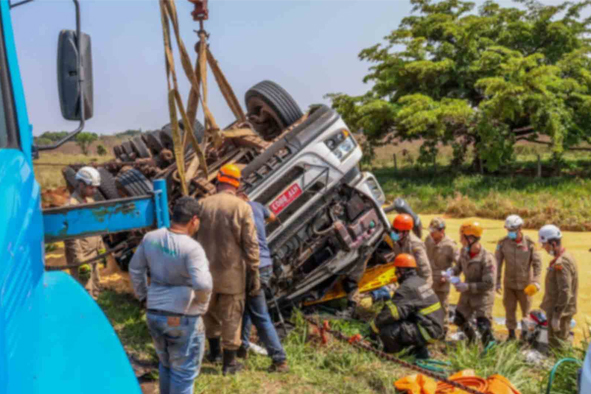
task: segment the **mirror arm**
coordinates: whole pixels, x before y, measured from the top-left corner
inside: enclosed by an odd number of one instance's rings
[[[82,65],[81,49],[80,12],[79,0],[73,0],[76,11],[76,45],[78,53],[78,57],[77,72],[80,90],[80,109],[81,119],[78,127],[72,132],[54,144],[42,146],[35,146],[37,151],[52,150],[61,146],[73,138],[83,130],[85,125],[85,110],[84,91],[82,88],[82,83],[84,80]]]

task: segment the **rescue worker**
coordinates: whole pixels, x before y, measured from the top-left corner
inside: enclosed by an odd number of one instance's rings
[[[68,265],[78,263],[96,257],[101,254],[105,253],[106,249],[101,236],[93,236],[91,237],[76,239],[72,239],[64,241],[65,247],[65,256]],[[100,173],[93,167],[86,166],[81,168],[76,174],[75,178],[77,182],[76,188],[70,197],[68,205],[86,204],[95,202],[93,197],[96,193],[101,181]],[[91,268],[90,278],[85,287],[93,298],[96,299],[100,292],[100,279],[98,262],[90,264]],[[79,271],[79,267],[70,268],[70,273],[77,281],[81,282]]]
[[[550,346],[556,348],[569,339],[571,321],[577,310],[578,284],[578,273],[575,259],[562,245],[562,234],[559,228],[553,225],[545,225],[539,231],[539,241],[543,249],[553,257],[547,270],[545,281],[545,292],[541,307],[546,312],[548,324],[548,337]]]
[[[503,293],[503,303],[506,314],[506,325],[509,332],[508,340],[515,340],[517,324],[516,316],[517,304],[519,303],[523,317],[528,317],[531,306],[531,297],[540,290],[541,262],[541,257],[535,249],[535,242],[522,233],[523,220],[517,215],[511,215],[506,218],[505,227],[509,234],[498,242],[495,255],[497,264],[497,280],[496,288],[498,293]],[[502,268],[505,261],[505,268],[503,286],[501,284]]]
[[[393,229],[390,235],[391,240],[393,241],[390,245],[393,249],[396,255],[404,253],[412,255],[416,259],[418,270],[418,275],[426,281],[430,287],[433,283],[432,272],[425,245],[412,231],[414,224],[413,218],[407,214],[398,214],[395,218],[392,225]]]
[[[449,321],[448,311],[450,288],[450,283],[443,278],[443,273],[452,268],[457,260],[458,250],[456,242],[447,236],[445,232],[446,226],[445,222],[441,217],[436,217],[430,222],[429,229],[429,234],[425,241],[426,252],[433,272],[433,289],[439,299],[444,311],[444,325],[445,331],[447,334]]]
[[[370,325],[373,333],[378,336],[384,345],[384,351],[388,353],[397,353],[407,348],[412,348],[412,352],[417,358],[426,359],[430,357],[427,345],[444,336],[444,312],[436,294],[428,283],[417,274],[417,264],[415,258],[409,254],[402,253],[397,256],[394,262],[397,280],[399,286],[391,300],[387,301],[381,311]]]
[[[288,372],[289,368],[286,359],[286,354],[269,313],[264,289],[268,288],[273,271],[272,260],[266,237],[265,223],[277,220],[275,215],[265,206],[257,202],[249,200],[248,196],[241,191],[238,196],[249,204],[252,209],[258,238],[260,262],[259,268],[261,288],[256,296],[247,296],[243,318],[241,333],[241,339],[242,343],[237,353],[237,357],[246,359],[248,352],[251,327],[254,324],[257,329],[257,335],[263,343],[272,362],[269,372]]]
[[[171,228],[160,228],[146,234],[134,254],[129,267],[129,271],[135,294],[141,302],[147,304],[147,322],[159,359],[159,378],[160,394],[192,394],[194,387],[194,382],[199,373],[205,347],[205,333],[202,316],[207,310],[212,288],[212,279],[209,269],[209,263],[201,245],[192,238],[200,224],[201,206],[193,197],[182,197],[177,200],[173,209]],[[150,273],[150,283],[148,286],[147,275],[148,269]]]
[[[200,201],[203,208],[200,230],[197,235],[197,239],[204,248],[210,264],[210,269],[213,279],[213,291],[209,307],[204,319],[210,351],[208,358],[211,362],[219,362],[223,348],[223,374],[234,374],[244,367],[236,361],[236,354],[241,342],[240,335],[246,295],[255,297],[260,291],[259,270],[259,246],[251,206],[235,195],[240,184],[241,171],[235,164],[225,164],[217,173],[217,194],[205,198]]]
[[[493,255],[484,249],[480,242],[483,231],[482,225],[475,221],[467,221],[460,227],[461,243],[463,247],[459,256],[458,264],[449,271],[450,277],[446,275],[446,280],[450,280],[461,295],[456,310],[454,322],[466,335],[471,343],[476,339],[476,333],[472,324],[472,319],[476,317],[476,327],[481,336],[482,342],[485,346],[494,341],[494,337],[492,329],[492,311],[494,303],[495,293],[496,264]],[[465,279],[463,283],[458,277],[463,272]]]

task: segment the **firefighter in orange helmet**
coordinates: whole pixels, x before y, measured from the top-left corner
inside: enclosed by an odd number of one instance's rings
[[[456,310],[454,322],[466,335],[471,343],[476,337],[476,333],[472,324],[472,319],[476,317],[476,328],[480,332],[482,341],[485,346],[495,339],[492,330],[492,312],[495,296],[496,263],[493,255],[484,249],[480,242],[483,229],[478,221],[466,221],[460,228],[461,242],[463,247],[457,265],[450,269],[447,277],[461,294]],[[461,281],[459,277],[462,272],[466,281]]]
[[[413,218],[407,214],[398,214],[395,218],[392,225],[392,230],[390,237],[393,242],[391,244],[396,256],[404,253],[412,255],[415,259],[417,263],[417,269],[418,275],[426,281],[430,286],[433,284],[432,271],[427,254],[426,247],[423,241],[415,235],[412,231],[414,224]]]
[[[385,351],[389,353],[396,353],[406,348],[412,347],[412,351],[417,358],[429,358],[429,353],[427,345],[444,336],[444,311],[437,296],[428,283],[417,274],[417,263],[414,257],[409,254],[402,253],[396,257],[394,263],[399,286],[394,295],[392,300],[387,301],[375,320],[370,323],[372,331],[384,344]]]
[[[234,374],[242,369],[242,365],[236,362],[236,354],[241,342],[240,337],[246,294],[255,295],[260,291],[259,266],[260,261],[257,233],[251,207],[235,194],[240,185],[241,171],[235,164],[225,164],[219,171],[217,177],[217,193],[200,201],[203,208],[201,216],[201,226],[197,236],[198,242],[203,246],[210,264],[210,270],[213,281],[213,289],[208,310],[204,316],[204,320],[210,351],[208,358],[212,363],[220,360],[223,346],[223,374]],[[223,239],[223,248],[219,245]]]

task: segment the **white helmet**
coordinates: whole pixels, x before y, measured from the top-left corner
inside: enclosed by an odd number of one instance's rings
[[[562,234],[560,230],[557,226],[550,224],[542,227],[539,231],[539,242],[542,244],[546,243],[552,240],[560,239],[562,238]]]
[[[506,218],[505,224],[505,228],[509,230],[515,230],[523,226],[524,222],[522,218],[520,216],[516,215],[511,215]]]
[[[100,173],[96,169],[92,167],[87,166],[81,168],[76,175],[76,180],[84,182],[87,185],[96,187],[100,186],[101,180]]]

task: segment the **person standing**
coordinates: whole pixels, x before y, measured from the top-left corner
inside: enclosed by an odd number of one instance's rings
[[[578,285],[578,272],[575,259],[562,245],[562,234],[559,228],[554,225],[545,225],[539,231],[539,241],[545,251],[553,257],[547,270],[545,281],[545,292],[541,307],[547,315],[549,345],[554,348],[558,348],[569,339],[571,321],[577,311]]]
[[[461,293],[455,315],[454,322],[465,334],[471,343],[476,339],[476,333],[470,321],[476,316],[476,327],[481,335],[482,343],[486,346],[495,340],[492,329],[492,311],[494,303],[495,291],[496,266],[494,256],[483,248],[480,242],[483,231],[482,225],[475,221],[466,221],[460,228],[462,248],[458,263],[450,272],[454,275],[451,279],[457,291]],[[460,280],[454,281],[462,272],[465,278],[464,283]]]
[[[172,221],[170,229],[164,228],[152,231],[145,235],[130,263],[129,271],[134,291],[140,302],[147,304],[147,322],[159,359],[159,385],[161,394],[192,394],[195,380],[199,373],[204,352],[205,336],[202,315],[206,312],[212,288],[212,279],[207,258],[203,249],[191,236],[199,229],[201,208],[196,200],[190,197],[183,197],[178,199],[173,209]],[[149,286],[146,279],[148,269],[151,277]]]
[[[84,238],[65,240],[65,256],[68,265],[78,263],[98,256],[106,251],[106,249],[101,236],[93,236]],[[93,167],[86,166],[81,168],[76,174],[75,178],[77,182],[76,188],[70,197],[68,205],[86,204],[95,202],[93,197],[96,193],[101,181],[100,173]],[[90,263],[91,269],[91,275],[85,287],[92,297],[96,299],[100,293],[100,279],[98,262]],[[81,283],[79,271],[79,267],[70,268],[70,273],[77,281]]]
[[[393,249],[396,256],[403,253],[412,255],[416,261],[418,269],[418,275],[426,281],[430,287],[433,283],[433,276],[426,249],[425,244],[416,236],[412,232],[414,224],[413,218],[407,214],[398,214],[395,218],[392,225],[393,229],[390,235],[391,243],[390,245]]]
[[[443,272],[453,268],[458,256],[458,250],[456,242],[447,236],[445,232],[446,226],[445,222],[441,217],[436,217],[431,222],[429,226],[429,234],[425,241],[425,245],[429,261],[431,265],[433,276],[433,289],[439,299],[444,311],[444,329],[447,334],[449,320],[448,313],[449,304],[448,300],[450,292],[450,285],[443,276]]]
[[[289,368],[286,359],[286,354],[270,316],[267,306],[267,302],[265,294],[265,288],[268,288],[273,270],[271,256],[266,237],[265,224],[277,220],[274,214],[266,206],[254,201],[250,201],[245,193],[239,193],[238,196],[249,204],[252,209],[256,228],[259,247],[260,264],[259,267],[261,288],[256,296],[247,296],[243,318],[241,336],[241,345],[237,353],[238,358],[246,358],[248,352],[251,326],[254,324],[257,329],[257,334],[267,351],[272,360],[272,364],[268,372],[288,372]]]
[[[417,275],[417,265],[413,256],[403,253],[396,257],[394,263],[398,286],[391,301],[386,301],[384,306],[376,318],[370,324],[373,334],[378,336],[384,344],[384,348],[387,353],[396,353],[410,347],[412,352],[418,359],[426,359],[430,357],[427,345],[444,336],[443,322],[444,318],[444,312],[438,299],[431,286],[427,284],[425,280]]]
[[[209,361],[216,362],[223,360],[223,374],[234,374],[244,367],[236,361],[236,354],[241,342],[241,329],[246,295],[257,296],[260,290],[259,267],[259,246],[251,207],[235,195],[240,184],[241,172],[235,164],[225,164],[219,171],[217,177],[217,193],[199,201],[203,208],[201,228],[197,235],[197,239],[204,248],[209,261],[213,280],[213,292],[208,310],[204,319],[210,350],[208,357]]]
[[[540,290],[541,264],[541,257],[535,249],[535,242],[522,233],[523,220],[517,215],[511,215],[506,218],[505,225],[507,236],[499,241],[496,250],[495,256],[497,264],[497,281],[496,288],[498,293],[503,293],[503,303],[506,314],[506,325],[509,332],[508,340],[515,340],[517,324],[516,316],[517,304],[519,303],[523,317],[528,316],[531,306],[531,297]],[[501,284],[503,263],[505,263],[503,286]]]

